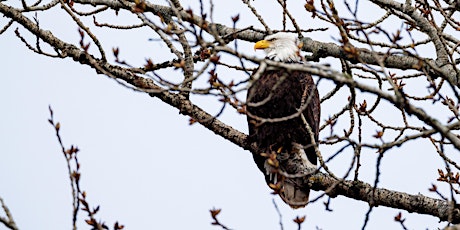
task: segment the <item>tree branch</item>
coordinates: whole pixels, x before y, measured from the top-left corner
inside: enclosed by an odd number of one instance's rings
[[[401,192],[380,188],[375,188],[370,184],[359,181],[346,180],[340,181],[332,177],[322,173],[317,173],[309,178],[307,177],[303,178],[303,184],[308,184],[310,188],[317,191],[321,190],[322,191],[333,190],[328,193],[332,196],[341,195],[357,200],[361,200],[370,204],[372,200],[372,205],[376,206],[380,205],[393,208],[400,209],[421,214],[427,214],[433,216],[439,217],[441,221],[446,221],[450,220],[453,223],[460,223],[460,210],[456,207],[453,211],[447,201],[427,197],[421,194],[417,195],[413,195]]]
[[[0,203],[6,215],[6,218],[0,216],[0,223],[2,223],[8,228],[14,230],[18,230],[18,227],[17,227],[15,222],[9,209],[6,205],[1,197],[0,198]]]

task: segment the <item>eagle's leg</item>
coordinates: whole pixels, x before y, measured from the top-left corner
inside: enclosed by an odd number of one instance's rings
[[[317,168],[316,164],[314,164],[308,160],[308,158],[305,151],[305,147],[303,145],[296,143],[292,143],[293,148],[292,152],[296,155],[295,158],[300,158],[300,165],[298,165],[298,169],[301,169],[299,173],[309,174],[314,172]],[[297,159],[294,159],[294,163],[296,160]]]

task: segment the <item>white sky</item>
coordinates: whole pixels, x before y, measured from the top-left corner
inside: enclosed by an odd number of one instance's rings
[[[362,226],[368,204],[341,197],[332,200],[331,207],[334,212],[326,212],[321,200],[301,210],[291,210],[277,197],[271,195],[261,173],[253,162],[251,154],[197,124],[189,126],[187,117],[180,115],[176,109],[144,94],[127,89],[105,76],[97,74],[86,66],[81,66],[69,59],[59,60],[37,55],[28,50],[13,33],[18,24],[14,24],[7,32],[0,36],[2,79],[0,94],[0,194],[12,212],[20,229],[71,229],[71,194],[65,161],[52,128],[47,121],[49,117],[48,104],[54,109],[55,120],[61,122],[61,135],[66,146],[77,145],[81,150],[79,154],[82,175],[81,184],[92,206],[100,205],[101,209],[97,216],[111,226],[117,220],[129,229],[220,229],[211,225],[210,208],[223,208],[218,220],[233,229],[280,229],[278,216],[272,204],[273,197],[282,212],[285,229],[296,229],[292,219],[297,216],[308,215],[302,229],[358,229]],[[436,179],[436,168],[443,167],[443,161],[426,155],[426,143],[409,144],[393,152],[383,159],[381,182],[379,185],[413,194],[421,193],[432,195],[426,191]],[[135,63],[143,63],[146,57],[161,58],[157,52],[165,47],[147,40],[156,36],[149,31],[115,33],[99,30],[97,35],[106,39],[107,56],[111,58],[111,47],[119,45],[121,58]],[[52,30],[54,34],[76,44],[79,40],[76,26],[57,8],[50,14],[38,13],[42,27]],[[240,27],[253,24],[261,28],[241,3],[216,3],[214,21],[230,25],[230,17],[240,13]],[[367,229],[398,229],[400,225],[392,220],[401,211],[382,207],[374,209]],[[441,227],[436,218],[403,212],[407,226],[412,229]],[[264,15],[268,23],[279,30],[280,20],[279,9],[269,4],[264,9],[260,1],[251,1]],[[376,154],[363,155],[362,180],[374,183]],[[226,112],[222,119],[243,132],[247,132],[245,117]],[[342,154],[330,165],[341,176],[344,168],[348,167],[352,155]],[[337,34],[335,30],[316,34],[315,39],[329,39]],[[332,101],[331,107],[323,109],[322,121],[335,110]],[[35,39],[19,26],[19,31],[33,43]],[[83,221],[84,213],[80,211],[80,229],[88,229]],[[323,155],[330,156],[326,148],[322,146]],[[246,54],[254,54],[251,49],[245,49]],[[312,192],[311,198],[318,196],[319,192]],[[5,20],[0,18],[0,25],[5,25]],[[65,18],[65,22],[57,23]]]

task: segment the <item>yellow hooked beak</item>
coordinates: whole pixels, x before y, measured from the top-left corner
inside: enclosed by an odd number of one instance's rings
[[[265,40],[261,40],[257,42],[256,42],[254,46],[254,50],[259,49],[264,49],[270,47],[270,43],[271,44],[269,41]]]

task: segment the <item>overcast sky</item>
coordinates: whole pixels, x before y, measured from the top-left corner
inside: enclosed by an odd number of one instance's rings
[[[360,229],[369,205],[339,196],[331,202],[332,212],[324,211],[324,199],[299,210],[292,210],[276,196],[271,195],[262,175],[253,162],[251,154],[197,124],[189,125],[189,118],[179,114],[177,110],[148,95],[130,90],[85,66],[81,66],[70,59],[59,60],[37,55],[26,48],[13,33],[18,24],[14,24],[8,31],[0,36],[1,89],[0,94],[0,195],[9,207],[20,229],[71,229],[72,210],[71,190],[66,165],[53,129],[48,122],[49,115],[48,106],[52,105],[56,121],[61,122],[61,135],[66,146],[73,144],[80,148],[79,157],[82,172],[81,185],[92,206],[102,206],[96,219],[102,219],[111,227],[116,220],[125,225],[127,229],[219,229],[212,224],[208,209],[221,208],[220,221],[233,229],[280,229],[279,218],[272,202],[273,198],[281,210],[285,229],[295,229],[293,217],[306,215],[307,219],[303,229]],[[382,163],[381,186],[414,194],[421,193],[430,195],[427,190],[436,179],[435,169],[444,163],[438,159],[421,154],[428,144],[410,144],[391,152]],[[166,46],[148,40],[156,37],[150,30],[118,33],[99,30],[97,35],[103,37],[109,58],[111,47],[120,46],[122,58],[141,65],[147,57],[154,57],[156,61],[169,57],[157,52]],[[51,13],[38,13],[41,26],[75,44],[79,41],[77,26],[57,7]],[[239,13],[241,19],[238,26],[242,27],[253,24],[261,28],[247,9],[239,3],[223,3],[216,0],[214,21],[231,25],[231,17]],[[398,229],[400,225],[392,220],[400,211],[379,206],[372,213],[368,229]],[[441,227],[436,218],[403,212],[407,226],[412,229]],[[263,4],[259,1],[252,1],[264,14],[269,25],[280,30],[281,16],[275,4]],[[363,156],[362,180],[372,183],[375,175],[376,153]],[[228,111],[221,119],[247,134],[246,117]],[[344,154],[331,163],[331,169],[341,175],[353,156]],[[332,101],[323,106],[322,121],[338,107]],[[317,33],[314,38],[332,41],[337,31]],[[256,55],[249,44],[241,43],[245,54]],[[32,44],[36,41],[19,25],[19,30]],[[200,102],[213,113],[217,113],[217,107]],[[323,80],[320,94],[325,95],[328,83]],[[326,147],[320,146],[324,156],[331,156]],[[80,229],[89,229],[84,222],[79,221]],[[308,22],[299,20],[300,25],[311,28]],[[196,0],[183,5],[196,7]],[[6,19],[0,18],[0,25],[4,26]],[[322,193],[312,192],[311,199]],[[80,212],[80,220],[84,219],[84,212]],[[298,14],[305,12],[299,8]]]

